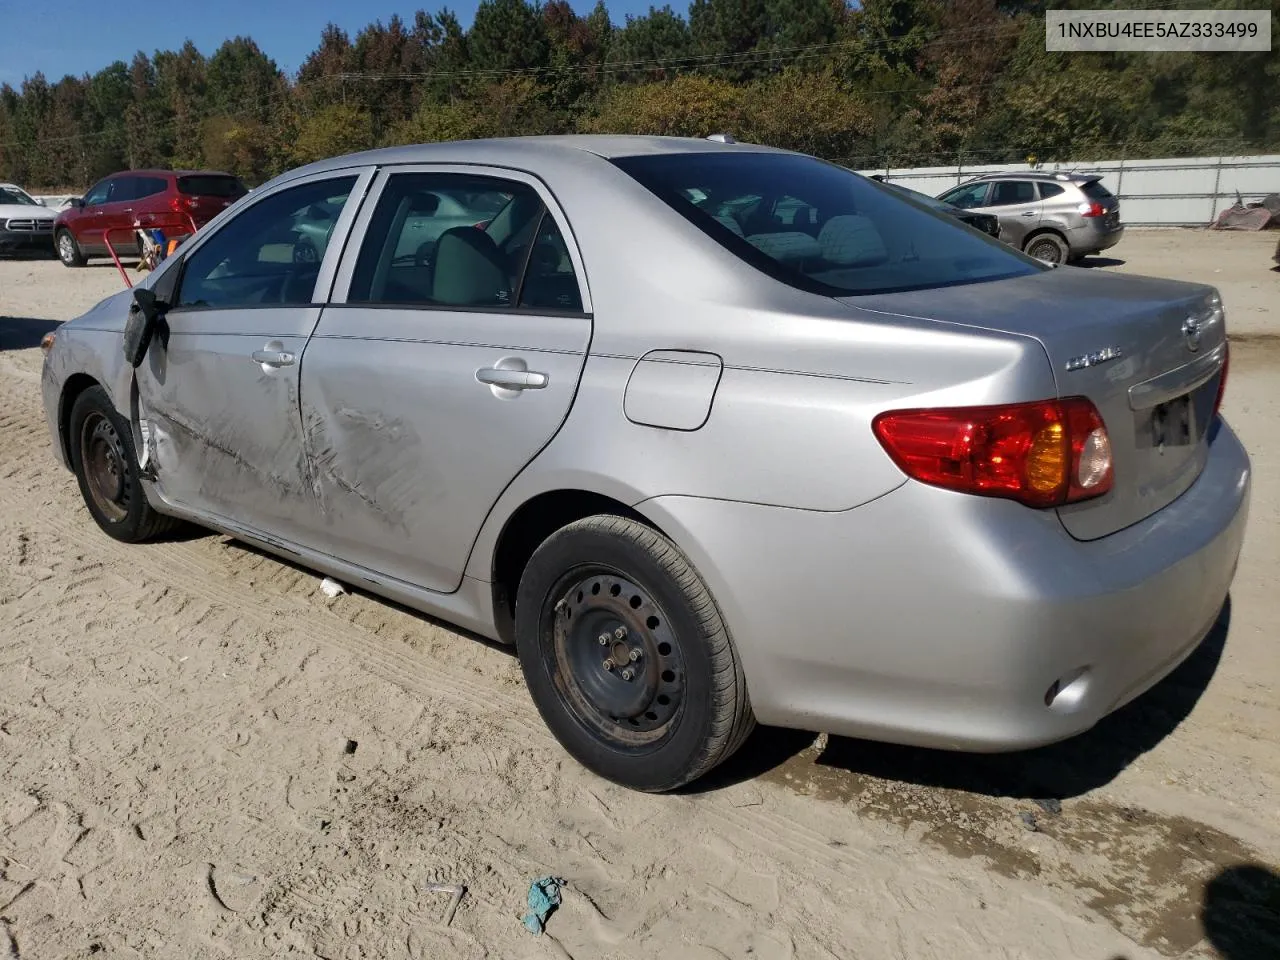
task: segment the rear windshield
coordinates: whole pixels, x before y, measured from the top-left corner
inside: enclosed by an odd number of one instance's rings
[[[239,179],[231,176],[194,175],[180,177],[176,180],[179,192],[187,195],[237,199],[247,193],[247,189]]]
[[[1081,185],[1082,192],[1089,198],[1093,200],[1104,200],[1112,198],[1113,194],[1102,185],[1101,181],[1091,181]]]
[[[983,282],[1031,274],[1048,268],[1004,244],[891,188],[835,165],[805,155],[738,151],[635,156],[612,162],[740,258],[784,283],[827,296],[857,296]]]

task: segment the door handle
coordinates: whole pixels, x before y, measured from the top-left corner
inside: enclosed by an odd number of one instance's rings
[[[1026,217],[1031,217],[1036,216],[1036,211],[1026,211],[1019,216]]]
[[[276,368],[291,365],[296,361],[292,353],[282,350],[256,350],[251,355],[252,360],[264,366]]]
[[[541,372],[499,367],[477,369],[476,374],[477,381],[483,384],[512,390],[539,389],[545,388],[549,381],[547,374]]]

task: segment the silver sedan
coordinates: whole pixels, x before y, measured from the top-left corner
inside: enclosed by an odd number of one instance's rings
[[[1200,644],[1224,605],[1244,535],[1250,487],[1250,460],[1219,412],[1228,366],[1223,306],[1209,287],[1045,265],[894,190],[809,156],[750,145],[677,138],[569,137],[416,145],[332,159],[285,174],[224,210],[132,293],[120,292],[59,329],[47,345],[42,391],[55,452],[78,478],[90,516],[113,538],[139,542],[183,520],[218,530],[516,648],[533,700],[567,751],[600,775],[642,790],[671,790],[706,773],[738,749],[755,722],[944,748],[1001,752],[1071,737],[1153,685]],[[432,228],[443,197],[485,214],[482,221]],[[298,216],[332,216],[308,235],[316,256],[290,249]]]

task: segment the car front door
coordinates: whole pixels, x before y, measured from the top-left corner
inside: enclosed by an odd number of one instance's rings
[[[83,253],[106,253],[106,248],[102,238],[106,213],[105,208],[114,183],[114,178],[107,178],[96,184],[86,193],[71,225],[77,243]]]
[[[488,512],[506,486],[557,432],[572,404],[592,332],[590,306],[580,260],[568,226],[546,188],[533,177],[511,171],[440,167],[382,173],[358,220],[333,292],[304,354],[301,379],[302,417],[320,505],[309,543],[368,570],[431,590],[450,592],[460,584],[470,550]],[[430,221],[452,207],[440,198],[454,198],[469,208],[501,209],[486,222],[436,230]]]
[[[1042,216],[1043,203],[1039,198],[1034,182],[1026,180],[1001,180],[993,183],[990,197],[986,203],[986,211],[994,214],[999,218],[1001,226],[1001,238],[1010,244],[1021,247],[1029,234],[1038,227]]]
[[[332,172],[274,187],[210,234],[200,234],[181,260],[176,290],[164,297],[170,304],[161,329],[137,372],[139,431],[154,462],[156,488],[164,500],[182,508],[290,542],[304,529],[315,500],[303,454],[298,401],[299,361],[327,294],[356,203],[372,176],[372,170]],[[333,219],[328,230],[302,237],[295,228],[301,212],[326,209]]]
[[[112,178],[110,189],[105,202],[98,209],[98,225],[101,230],[101,243],[105,246],[108,239],[118,254],[125,250],[132,253],[136,247],[133,229],[133,205],[139,184],[139,178],[132,175],[120,175]]]

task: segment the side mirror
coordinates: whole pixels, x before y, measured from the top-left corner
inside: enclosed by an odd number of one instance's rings
[[[153,288],[135,287],[132,293],[133,301],[130,306],[123,337],[123,352],[126,360],[134,369],[140,365],[158,329],[162,323],[175,291],[180,270],[180,263],[174,263],[157,280]]]

